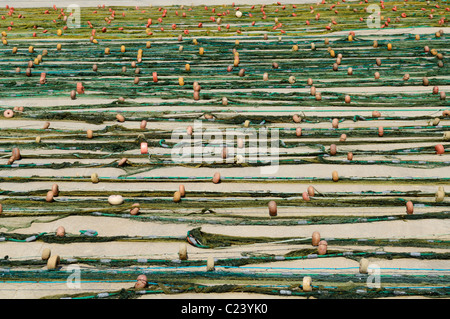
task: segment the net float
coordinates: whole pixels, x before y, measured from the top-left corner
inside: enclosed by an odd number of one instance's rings
[[[60,196],[59,195],[59,188],[58,184],[53,184],[52,187],[53,196],[56,197]]]
[[[376,118],[381,116],[381,113],[378,111],[373,111],[372,113],[372,117],[376,117]]]
[[[92,139],[93,137],[93,131],[89,129],[88,128],[86,135],[88,139]]]
[[[268,203],[269,215],[272,216],[272,217],[277,216],[277,206],[276,202],[272,200]]]
[[[241,138],[237,138],[237,147],[241,149],[244,147],[244,140]]]
[[[341,134],[339,141],[341,142],[345,142],[347,138],[347,135],[345,134]]]
[[[147,122],[146,120],[142,120],[140,124],[140,129],[144,130],[145,128],[146,130]]]
[[[31,70],[31,68],[27,68],[26,71],[26,76],[30,77],[32,75]]]
[[[49,269],[49,270],[58,268],[58,267],[60,263],[60,257],[59,255],[55,255],[50,257],[49,257],[47,261],[47,269]]]
[[[363,258],[360,260],[359,273],[363,274],[367,274],[368,272],[369,260],[365,258]]]
[[[406,211],[408,215],[413,214],[414,209],[414,205],[413,205],[412,201],[408,201],[406,204]]]
[[[272,64],[272,68],[277,69],[279,68],[279,64],[277,62],[273,62]]]
[[[333,71],[338,71],[338,65],[339,64],[335,63],[333,65]]]
[[[173,199],[174,203],[175,201],[176,203],[181,201],[181,195],[179,191],[175,191],[177,192],[174,192]]]
[[[311,43],[311,50],[315,50],[316,48],[315,43]]]
[[[108,48],[105,48],[104,53],[107,55],[111,54],[110,53],[110,48],[106,47]]]
[[[147,276],[145,275],[139,275],[137,278],[136,282],[134,286],[135,289],[142,289],[146,288],[148,284],[147,280]]]
[[[378,127],[378,136],[381,137],[384,135],[384,131],[383,127],[379,126],[381,127]]]
[[[207,260],[207,271],[213,271],[215,270],[214,259],[212,256],[209,256]]]
[[[194,91],[193,96],[194,100],[199,100],[200,98],[199,91]]]
[[[85,92],[85,90],[83,84],[80,82],[78,82],[76,86],[76,90],[78,94],[84,94]]]
[[[310,276],[305,276],[304,278],[303,276],[302,286],[302,290],[305,292],[311,292],[312,290],[312,280]]]
[[[334,128],[338,128],[339,126],[339,120],[336,118],[335,117],[332,121],[332,127]]]
[[[184,78],[183,77],[179,77],[178,82],[180,86],[184,86],[185,82],[184,83]]]
[[[116,114],[116,117],[117,121],[122,122],[126,121],[125,120],[124,116],[121,114]]]
[[[204,49],[205,48],[201,47],[199,49],[199,55],[203,55],[204,53]]]
[[[378,46],[378,41],[376,40],[374,40],[373,45],[374,48],[377,48]]]
[[[297,130],[295,132],[297,133],[295,133],[297,137],[300,137],[302,134],[302,128],[299,127],[295,129]]]
[[[53,191],[51,191],[51,190],[47,192],[46,198],[46,202],[53,202],[53,200],[54,196]]]
[[[438,94],[439,93],[439,89],[438,86],[434,86],[433,89],[432,93],[434,94]]]
[[[302,119],[299,115],[295,114],[294,116],[293,114],[293,120],[295,123],[299,123],[303,120]]]
[[[141,142],[140,147],[141,154],[148,154],[148,143],[146,142]]]
[[[263,74],[263,81],[268,81],[268,73],[267,72]]]
[[[39,136],[37,136],[35,140],[36,143],[40,143],[41,141],[41,137]]]
[[[190,64],[186,64],[185,67],[185,69],[188,73],[191,69]]]
[[[16,73],[20,73],[21,70],[20,67],[17,67],[15,70]]]
[[[423,85],[426,86],[430,85],[429,84],[429,81],[427,77],[423,77],[422,82],[423,80]]]
[[[15,147],[17,148],[13,148],[12,151],[12,155],[11,155],[14,160],[20,160],[21,158],[21,156],[19,148]]]
[[[408,81],[410,77],[410,76],[408,73],[404,75],[403,78],[404,81]]]
[[[122,68],[122,72],[125,73],[127,70],[126,66],[123,66]]]
[[[353,70],[350,66],[347,71],[348,76],[349,75],[353,75]]]
[[[97,173],[92,173],[91,176],[91,182],[93,183],[97,183],[99,182],[99,178]]]
[[[193,131],[193,130],[192,126],[188,126],[186,132],[187,130],[187,134],[189,135],[192,135]]]
[[[445,100],[446,98],[446,96],[445,92],[441,91],[440,94],[440,100]]]
[[[347,156],[347,160],[351,161],[353,158],[353,153],[352,152],[348,152]]]
[[[187,260],[188,258],[187,250],[187,246],[186,243],[181,243],[179,246],[179,253],[178,251],[179,259],[182,260]]]
[[[332,179],[335,183],[336,182],[339,180],[339,176],[337,171],[333,171],[332,174]]]
[[[295,52],[298,51],[298,45],[293,45],[292,50],[293,51]]]
[[[344,101],[345,99],[345,103],[350,103],[351,101],[351,97],[348,95],[346,95]]]
[[[321,240],[318,244],[318,255],[326,255],[327,251],[327,241],[323,240]]]
[[[134,79],[134,84],[139,84],[140,80],[139,77],[136,76]]]
[[[245,75],[245,69],[240,69],[240,70],[238,74],[241,78],[242,77]]]
[[[376,71],[374,75],[375,79],[379,79],[380,78],[380,74],[377,70],[377,73]]]
[[[428,46],[424,46],[424,52],[427,53],[431,50],[430,49]]]
[[[310,198],[307,191],[306,191],[302,193],[302,196],[303,200],[308,201],[310,201]]]
[[[290,76],[288,80],[288,81],[290,84],[294,84],[296,81],[296,80],[295,76]]]
[[[130,215],[131,215],[135,216],[139,214],[140,208],[141,207],[135,207],[137,206],[133,207],[130,209]]]
[[[445,192],[443,187],[441,185],[438,189],[438,190],[435,195],[435,201],[438,202],[442,202],[444,200],[445,196]]]
[[[439,125],[440,121],[440,119],[436,117],[432,122],[432,125],[435,126]]]
[[[50,124],[50,122],[45,122],[43,126],[43,128],[44,130],[49,128]]]
[[[108,198],[108,200],[109,204],[114,205],[119,205],[123,203],[124,201],[122,196],[120,195],[110,195]]]
[[[185,197],[186,192],[185,191],[185,186],[183,185],[179,185],[179,192],[181,197]]]
[[[221,182],[221,177],[219,172],[217,172],[213,175],[213,179],[212,180],[214,184],[217,184]]]
[[[57,47],[58,52],[59,51],[62,49],[62,45],[59,43],[58,43],[56,49]]]
[[[415,40],[420,40],[420,35],[418,34],[415,35]]]
[[[34,53],[34,47],[33,46],[29,46],[28,50],[30,54],[31,53]]]
[[[94,64],[92,68],[93,71],[96,72],[97,72],[98,68],[97,64]]]
[[[248,128],[250,124],[250,120],[246,120],[244,123],[244,127]]]
[[[74,90],[72,90],[70,94],[71,99],[74,100],[76,99],[76,91]]]
[[[119,159],[118,166],[125,166],[123,165],[127,164],[128,159],[126,158],[122,158],[120,161]]]
[[[136,75],[139,74],[140,74],[140,69],[141,68],[137,67],[134,72]]]
[[[66,229],[62,226],[59,226],[56,231],[56,236],[60,237],[64,237],[66,233],[65,230]]]
[[[312,246],[318,246],[321,238],[320,235],[321,234],[317,231],[314,231],[312,235]]]
[[[325,38],[324,41],[324,42],[327,46],[329,43],[329,38]]]
[[[334,154],[335,156],[337,152],[337,148],[335,144],[331,144],[330,147],[330,155],[334,156]]]
[[[51,255],[51,250],[49,248],[45,248],[42,252],[41,257],[41,259],[45,261],[49,259]]]
[[[153,81],[154,83],[158,82],[158,79],[157,72],[153,72],[152,75]]]
[[[317,101],[321,101],[322,97],[321,98],[321,93],[320,92],[316,92],[315,97],[315,98]]]
[[[391,43],[388,43],[387,46],[388,51],[391,51],[392,49],[393,48]]]
[[[445,150],[443,145],[441,144],[439,144],[435,146],[435,148],[436,154],[440,155],[445,153]]]
[[[227,104],[228,106],[228,99],[226,97],[222,97],[222,105],[226,106]]]
[[[10,109],[8,109],[3,112],[3,116],[6,118],[12,118],[14,115],[14,111]]]

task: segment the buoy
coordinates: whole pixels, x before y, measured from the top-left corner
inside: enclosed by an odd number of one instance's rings
[[[92,183],[97,183],[99,182],[99,178],[97,173],[92,173],[91,175],[91,179]]]
[[[178,253],[180,261],[181,260],[187,260],[188,258],[187,249],[187,245],[185,243],[181,243],[179,246],[179,253]]]
[[[121,114],[116,114],[116,117],[117,121],[122,122],[126,121],[125,120],[124,116]]]
[[[41,257],[42,260],[48,260],[50,258],[51,254],[51,250],[49,248],[45,248],[42,252]]]
[[[335,183],[336,182],[339,180],[339,176],[337,171],[333,171],[332,174],[332,179]]]
[[[65,235],[65,228],[63,226],[59,226],[56,231],[56,236],[60,237],[64,237]]]
[[[130,210],[130,215],[133,215],[134,216],[139,214],[140,208],[140,207],[135,204],[133,204],[132,208]]]
[[[414,210],[414,206],[412,202],[412,201],[408,201],[406,204],[406,210],[407,214],[411,215],[411,213],[412,215]]]
[[[12,155],[11,157],[15,160],[20,160],[21,158],[21,156],[19,148],[13,148],[12,151]]]
[[[360,263],[359,269],[359,273],[363,274],[367,274],[368,272],[369,260],[365,258],[361,258]]]
[[[145,275],[139,275],[137,278],[134,288],[137,289],[143,289],[148,286],[147,276]]]
[[[185,189],[184,185],[179,185],[179,192],[181,197],[185,197]]]
[[[306,191],[302,193],[302,196],[303,200],[308,201],[310,201],[310,199],[309,195],[307,191]]]
[[[332,121],[332,127],[334,128],[338,128],[339,126],[339,120],[336,118],[335,117]]]
[[[177,192],[174,192],[173,199],[173,201],[177,203],[181,201],[181,195],[179,191],[175,191]]]
[[[444,200],[445,196],[445,192],[443,187],[441,185],[438,189],[438,190],[435,195],[435,201],[438,202],[442,202]]]
[[[436,154],[440,155],[445,153],[445,150],[443,145],[441,144],[439,144],[435,146]]]
[[[141,154],[148,154],[148,143],[146,142],[141,142],[140,146]]]
[[[276,202],[272,200],[268,203],[269,215],[272,216],[272,217],[277,216],[277,206]]]
[[[214,271],[215,269],[215,267],[214,263],[215,265],[214,257],[210,256],[209,256],[207,260],[207,271]]]
[[[327,242],[325,240],[321,240],[318,244],[318,255],[325,255],[327,252]]]
[[[59,195],[59,188],[58,184],[53,184],[52,187],[53,196],[56,197],[60,196]]]
[[[9,109],[8,109],[6,110],[5,110],[3,114],[5,118],[11,118],[15,115],[14,114],[13,110]]]
[[[47,269],[56,269],[59,265],[60,261],[60,257],[59,255],[55,255],[50,257],[49,257],[47,261]]]
[[[337,148],[335,144],[331,144],[330,147],[330,155],[334,156],[334,154],[335,156],[337,152]]]
[[[124,201],[122,196],[120,195],[110,195],[108,198],[108,200],[109,204],[114,205],[119,205],[123,203]]]
[[[220,183],[221,179],[220,173],[218,172],[216,172],[213,176],[213,180],[212,180],[214,184],[216,184]]]
[[[305,276],[304,278],[303,276],[302,289],[305,292],[311,292],[312,290],[312,284],[311,286],[312,280],[310,276]]]
[[[51,190],[47,192],[46,198],[46,202],[53,202],[53,196],[54,198],[53,190],[52,192]]]
[[[299,123],[303,120],[302,119],[299,115],[295,114],[294,116],[293,114],[293,120],[295,123]]]
[[[321,234],[317,231],[314,231],[312,235],[312,246],[318,246],[321,238],[320,235]]]

